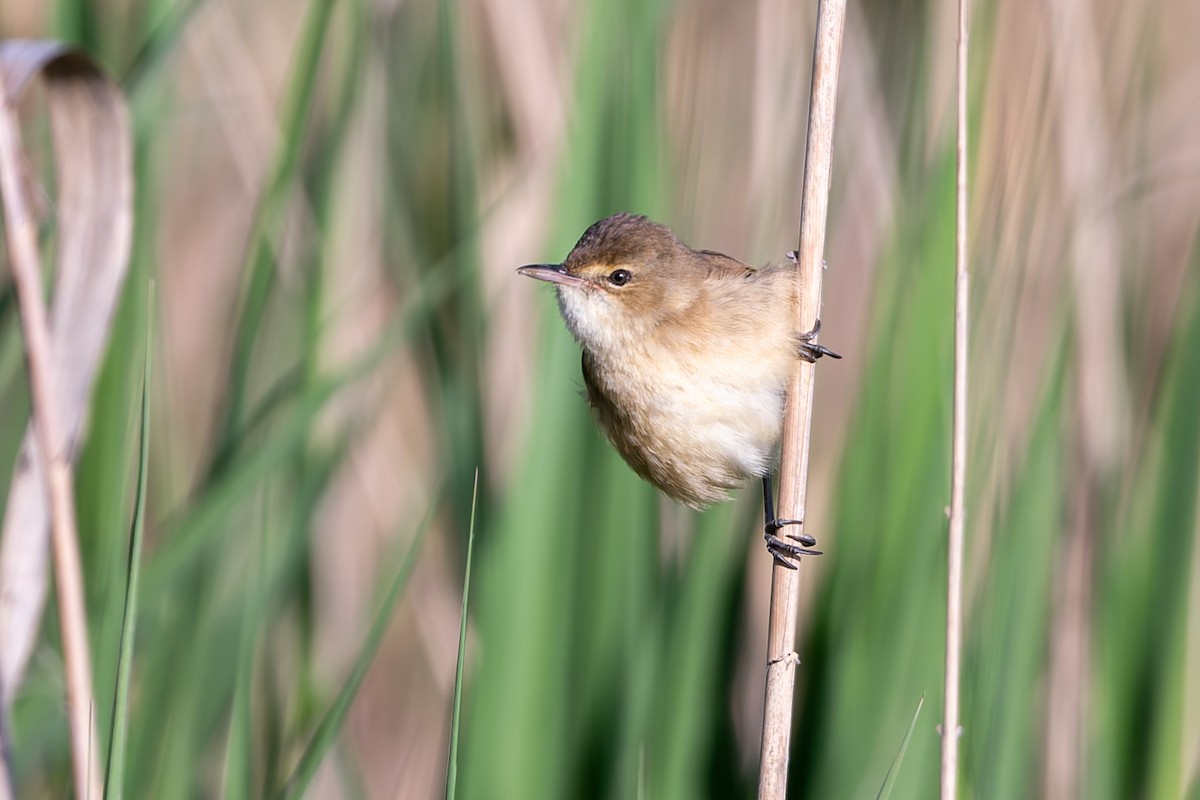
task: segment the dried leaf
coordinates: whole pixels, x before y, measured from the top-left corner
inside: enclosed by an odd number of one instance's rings
[[[54,150],[54,172],[58,183],[54,205],[57,218],[57,277],[50,310],[60,417],[73,455],[84,430],[88,402],[96,372],[104,355],[112,318],[128,268],[132,234],[132,148],[127,108],[120,90],[88,56],[51,41],[0,41],[0,99],[12,105],[36,76],[42,78],[51,122]],[[35,643],[46,599],[50,512],[38,449],[31,430],[27,430],[13,476],[0,539],[0,701],[6,709],[13,697]]]

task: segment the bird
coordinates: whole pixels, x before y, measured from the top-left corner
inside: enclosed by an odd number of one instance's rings
[[[518,274],[554,284],[561,317],[582,351],[582,370],[587,398],[599,428],[634,472],[671,498],[698,511],[729,498],[729,492],[754,477],[762,480],[764,499],[764,535],[769,553],[788,568],[802,555],[818,555],[815,538],[805,533],[777,536],[782,528],[802,522],[775,518],[770,478],[782,429],[787,387],[798,358],[812,363],[823,356],[842,357],[816,342],[820,321],[806,334],[793,330],[799,291],[794,260],[759,270],[717,251],[692,249],[664,225],[639,215],[624,212],[603,218],[588,227],[562,263],[522,265]]]

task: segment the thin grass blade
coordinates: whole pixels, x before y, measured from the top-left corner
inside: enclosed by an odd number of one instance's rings
[[[918,703],[908,728],[903,738],[898,751],[885,776],[879,791],[876,796],[876,800],[889,800],[892,791],[910,741],[925,700],[923,694]]]
[[[453,696],[450,742],[447,768],[446,795],[447,800],[455,799],[457,784],[457,769],[462,690],[466,644],[469,594],[475,532],[475,528],[478,492],[478,470],[477,468],[474,483],[464,578],[458,648]]]
[[[141,560],[145,523],[147,472],[149,457],[149,389],[152,373],[152,345],[153,313],[149,312],[145,336],[140,420],[141,424],[136,498],[129,550],[129,558],[112,722],[110,734],[104,796],[118,800],[123,796],[129,712],[129,695],[140,586]],[[148,308],[153,309],[154,287],[151,282]]]

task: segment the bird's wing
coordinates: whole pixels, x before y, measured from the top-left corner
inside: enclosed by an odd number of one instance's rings
[[[711,274],[715,274],[721,277],[743,277],[756,272],[754,268],[734,258],[719,252],[708,250],[697,250],[697,254],[703,257]]]

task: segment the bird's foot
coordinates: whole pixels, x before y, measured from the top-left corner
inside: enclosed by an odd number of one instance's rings
[[[823,356],[827,356],[837,359],[842,359],[841,355],[813,341],[821,330],[821,322],[819,318],[815,322],[813,329],[805,333],[797,335],[800,342],[798,349],[800,358],[810,363],[814,363]]]
[[[786,537],[800,544],[796,544],[774,535],[781,525],[799,524],[799,520],[775,520],[767,525],[764,534],[767,549],[777,562],[790,569],[796,569],[799,558],[804,555],[818,556],[823,553],[818,550],[812,549],[816,544],[816,538],[806,534],[790,535]]]
[[[800,556],[805,555],[821,555],[820,551],[812,549],[816,544],[816,538],[804,532],[788,534],[786,538],[798,543],[794,544],[776,535],[784,526],[803,525],[803,520],[776,517],[774,509],[773,494],[770,473],[762,477],[764,508],[764,535],[767,549],[777,562],[788,568],[795,569]]]
[[[785,526],[802,524],[801,520],[775,518],[764,526],[764,537],[767,549],[777,562],[790,569],[796,569],[799,558],[803,555],[819,556],[821,551],[813,549],[817,543],[815,538],[807,533],[789,534],[786,538],[781,538],[775,534]],[[786,539],[792,540],[799,544],[794,544]]]

